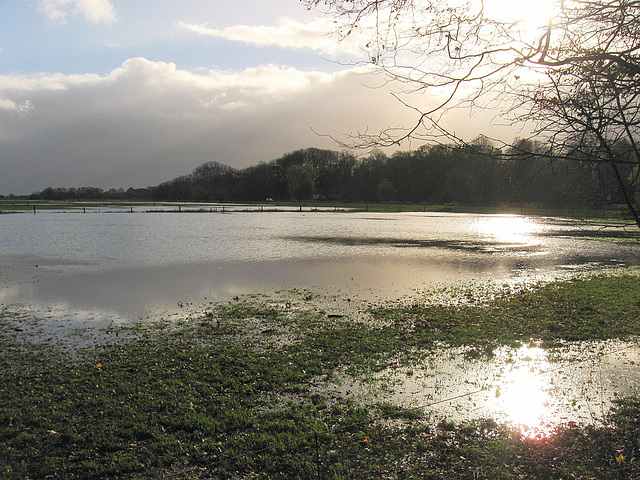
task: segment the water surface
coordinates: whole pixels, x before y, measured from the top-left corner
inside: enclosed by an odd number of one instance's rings
[[[54,211],[0,216],[0,302],[7,304],[22,303],[49,308],[101,312],[134,319],[153,309],[174,307],[180,302],[197,303],[268,290],[302,287],[334,294],[370,299],[397,299],[436,284],[490,278],[524,282],[568,272],[638,264],[637,247],[631,243],[621,244],[602,239],[599,229],[560,219],[489,215],[422,213],[267,212],[203,213],[157,213],[124,211],[107,213],[65,213]],[[617,235],[625,232],[607,229]]]

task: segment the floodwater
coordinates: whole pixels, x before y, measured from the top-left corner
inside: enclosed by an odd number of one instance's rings
[[[640,348],[636,342],[609,341],[569,343],[552,351],[528,344],[519,348],[500,347],[491,358],[472,358],[465,354],[464,349],[443,349],[419,366],[405,367],[390,367],[371,378],[363,379],[342,375],[328,384],[319,382],[314,390],[329,392],[340,398],[349,398],[367,403],[386,402],[395,404],[407,409],[419,409],[436,422],[442,419],[461,421],[488,418],[517,425],[522,433],[533,438],[548,436],[559,425],[571,422],[579,424],[603,424],[615,399],[640,393]]]
[[[225,299],[242,294],[300,287],[353,298],[391,300],[416,293],[435,284],[490,278],[513,282],[542,280],[561,273],[639,264],[640,252],[634,243],[621,244],[602,240],[603,231],[564,220],[506,216],[428,213],[264,212],[209,213],[154,213],[124,210],[108,213],[46,212],[0,215],[0,304],[22,303],[60,311],[89,311],[134,320],[153,310],[174,308],[182,302],[195,303]],[[625,232],[608,229],[603,233],[617,235]]]
[[[28,324],[20,329],[24,337],[33,333],[61,341],[54,329],[102,323],[139,321],[150,316],[180,312],[185,305],[192,307],[245,294],[305,288],[334,302],[329,308],[347,309],[363,302],[382,302],[430,295],[436,286],[474,283],[523,284],[605,269],[637,266],[640,262],[640,245],[635,241],[617,242],[629,236],[623,227],[597,227],[563,219],[516,216],[431,213],[371,213],[306,211],[158,213],[139,207],[134,210],[76,212],[44,211],[0,216],[0,302],[4,309],[20,309],[25,316],[45,318],[51,328],[40,322],[31,333]],[[549,352],[533,346],[498,351],[490,361],[468,358],[463,352],[447,351],[424,366],[381,372],[378,381],[345,378],[340,383],[321,386],[337,394],[393,402],[410,408],[425,407],[431,413],[457,419],[491,416],[516,423],[536,435],[545,434],[545,428],[567,421],[592,422],[602,419],[616,396],[635,392],[640,383],[640,349],[633,343],[607,342],[565,346],[553,361]]]

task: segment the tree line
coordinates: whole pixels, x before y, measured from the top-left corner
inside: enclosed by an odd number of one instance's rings
[[[450,145],[426,145],[412,151],[399,151],[391,155],[376,150],[361,159],[349,152],[309,148],[287,153],[277,159],[238,170],[214,161],[205,162],[190,173],[151,187],[103,190],[96,188],[47,188],[31,195],[31,199],[54,200],[94,199],[212,202],[244,202],[324,200],[328,201],[433,204],[456,204],[474,206],[492,206],[504,204],[533,204],[550,208],[605,208],[623,203],[623,192],[610,165],[573,158],[558,159],[544,154],[544,146],[529,140],[516,140],[513,147],[502,152],[483,136],[466,146]],[[630,164],[623,173],[626,189],[631,190],[635,171]]]

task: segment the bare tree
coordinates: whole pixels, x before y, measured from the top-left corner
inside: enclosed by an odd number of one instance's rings
[[[554,154],[580,160],[607,164],[614,174],[624,201],[639,228],[640,218],[635,194],[640,156],[637,144],[640,124],[640,58],[637,53],[640,48],[640,2],[618,0],[614,1],[591,1],[571,2],[558,12],[555,23],[551,23],[545,38],[553,38],[553,48],[550,40],[546,40],[541,54],[543,64],[546,68],[544,80],[519,92],[520,108],[519,120],[535,120],[537,135],[544,135]],[[556,36],[552,36],[556,24],[563,27]]]
[[[449,109],[462,106],[495,109],[506,122],[528,124],[532,136],[546,143],[545,156],[607,164],[614,172],[628,209],[640,228],[640,216],[635,194],[640,164],[638,145],[640,130],[640,0],[553,0],[549,5],[549,16],[544,25],[533,25],[521,19],[511,19],[489,14],[483,1],[427,0],[301,0],[304,4],[340,19],[340,34],[347,37],[355,31],[369,30],[371,40],[365,46],[369,60],[382,73],[393,94],[417,115],[415,122],[407,128],[392,128],[373,134],[355,134],[350,146],[390,146],[408,139],[431,141],[445,137],[448,141],[465,142],[443,127],[442,117]],[[526,152],[502,142],[515,155],[542,155],[538,152]],[[425,93],[418,102],[414,93]]]

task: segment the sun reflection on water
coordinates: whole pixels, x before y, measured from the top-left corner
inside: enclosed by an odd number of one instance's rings
[[[507,420],[520,427],[524,434],[533,437],[545,435],[550,428],[549,421],[554,412],[552,396],[550,392],[553,386],[546,373],[551,367],[547,357],[547,353],[541,348],[524,346],[519,349],[511,352],[512,357],[501,367],[501,371],[497,373],[497,387],[495,397],[496,408],[501,411]]]
[[[534,235],[542,230],[542,226],[531,219],[526,217],[505,215],[503,216],[493,216],[477,220],[474,226],[481,236],[488,238],[499,243],[510,243],[533,244],[538,243]]]
[[[404,368],[392,366],[366,379],[348,375],[332,380],[328,388],[346,398],[364,399],[368,402],[387,402],[413,410],[419,408],[429,415],[431,421],[449,420],[463,422],[489,418],[518,430],[522,435],[535,440],[549,437],[561,426],[569,423],[596,425],[602,424],[615,399],[629,395],[637,395],[640,383],[640,344],[635,340],[631,342],[614,341],[567,343],[557,349],[547,350],[534,345],[515,348],[506,346],[495,349],[490,357],[479,358],[469,354],[470,350],[459,348],[439,352],[419,366]],[[319,381],[317,391],[325,389]]]

